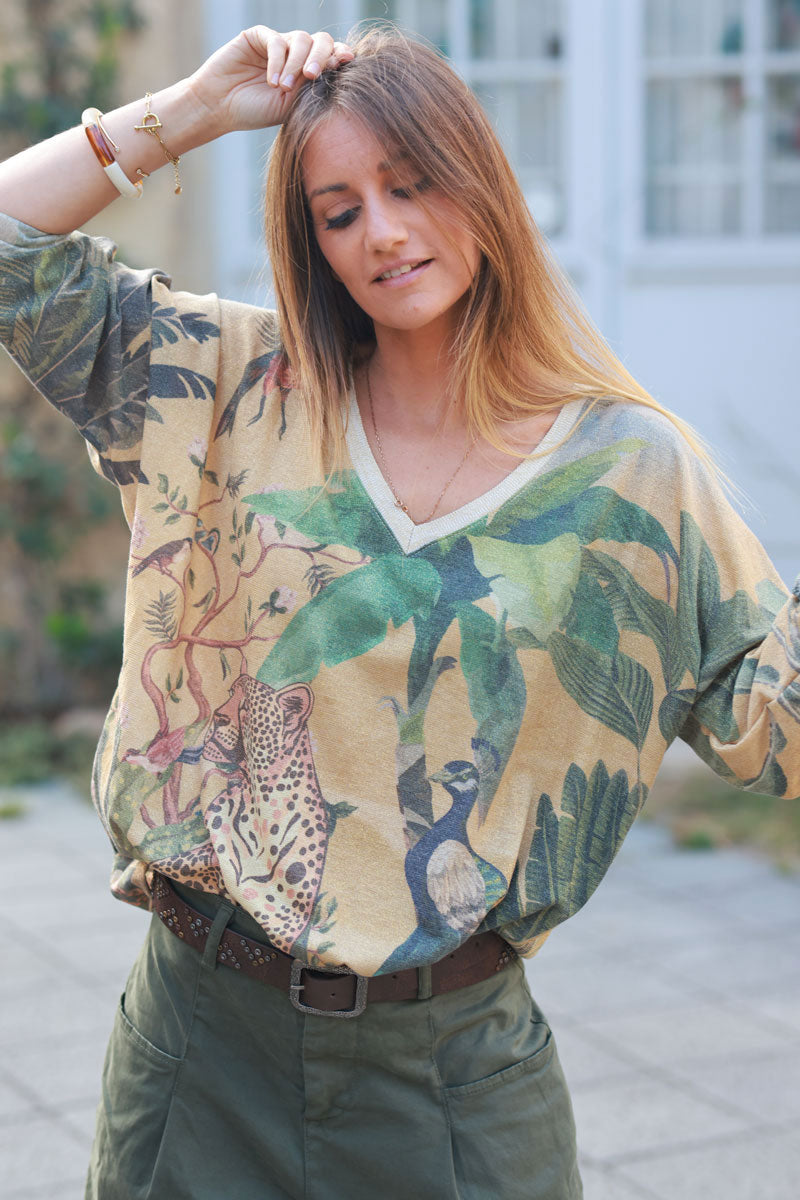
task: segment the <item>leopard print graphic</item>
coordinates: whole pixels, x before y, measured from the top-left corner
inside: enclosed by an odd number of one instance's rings
[[[195,889],[214,894],[226,895],[216,854],[210,842],[204,842],[193,846],[188,850],[154,862],[151,867],[157,872]]]
[[[311,688],[303,682],[277,690],[244,674],[233,683],[228,700],[214,712],[204,741],[203,758],[219,766],[208,773],[207,781],[225,772],[227,785],[206,807],[206,819],[216,860],[215,867],[221,874],[225,892],[248,909],[264,928],[275,946],[289,953],[310,922],[319,890],[328,841],[328,816],[315,769],[307,724],[315,700]]]

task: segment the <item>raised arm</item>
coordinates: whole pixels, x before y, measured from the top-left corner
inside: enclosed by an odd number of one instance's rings
[[[233,130],[263,128],[281,123],[304,81],[353,58],[348,45],[334,41],[329,34],[298,31],[282,34],[262,25],[246,30],[213,54],[193,75],[153,95],[151,109],[161,121],[163,142],[173,156],[179,156]],[[102,169],[82,127],[78,126],[26,150],[0,164],[0,211],[47,233],[64,234],[84,224],[120,195]],[[146,102],[144,97],[104,115],[102,125],[118,148],[116,159],[125,176],[135,184],[139,170],[149,175],[169,162],[155,137],[134,127],[142,122]]]

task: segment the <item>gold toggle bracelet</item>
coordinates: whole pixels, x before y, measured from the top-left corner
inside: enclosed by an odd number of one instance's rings
[[[180,162],[180,156],[173,155],[166,145],[159,131],[163,128],[161,120],[151,109],[152,93],[148,91],[145,96],[146,106],[141,123],[134,126],[135,131],[144,131],[152,134],[158,141],[167,159],[172,166],[175,178],[175,194],[179,195],[182,191],[178,167]]]

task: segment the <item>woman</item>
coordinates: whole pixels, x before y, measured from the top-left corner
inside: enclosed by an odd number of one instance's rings
[[[397,34],[369,32],[349,44],[256,26],[220,50],[188,80],[69,132],[4,164],[0,181],[5,274],[3,339],[32,382],[82,430],[96,468],[119,486],[132,534],[123,668],[96,760],[93,796],[115,850],[114,893],[155,913],[123,998],[110,1043],[87,1194],[94,1197],[450,1197],[569,1200],[581,1194],[570,1103],[548,1025],[528,992],[521,964],[595,889],[645,799],[667,744],[679,734],[728,780],[772,794],[800,794],[799,606],[728,504],[692,435],[636,385],[590,327],[548,257],[501,150],[469,91],[434,52]],[[68,232],[168,161],[226,131],[281,123],[270,168],[266,218],[279,312],[171,292],[164,277],[115,266],[107,244]]]

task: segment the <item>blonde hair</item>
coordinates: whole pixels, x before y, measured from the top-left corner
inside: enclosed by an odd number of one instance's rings
[[[385,25],[358,30],[348,38],[356,56],[352,62],[324,74],[303,89],[275,139],[267,179],[266,228],[282,338],[294,382],[302,397],[319,463],[333,472],[345,459],[346,399],[358,351],[375,338],[372,320],[334,277],[317,243],[302,180],[302,155],[311,135],[331,114],[343,114],[362,122],[381,143],[403,158],[453,204],[480,251],[480,263],[466,297],[451,354],[451,395],[462,398],[469,430],[497,447],[509,449],[501,434],[502,424],[558,408],[570,399],[614,397],[640,404],[665,415],[681,432],[698,455],[708,462],[708,453],[694,430],[664,408],[632,377],[591,322],[533,220],[517,180],[489,122],[473,93],[432,47]]]

